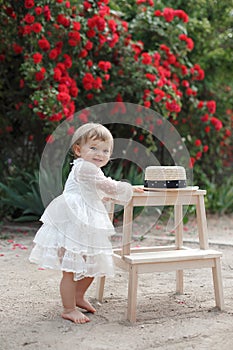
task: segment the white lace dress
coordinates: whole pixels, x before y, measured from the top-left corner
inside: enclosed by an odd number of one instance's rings
[[[102,200],[105,196],[127,202],[132,198],[132,186],[125,182],[116,181],[106,177],[103,173],[102,170],[93,164],[82,159],[76,159],[66,182],[63,194],[54,199],[45,210],[40,220],[43,222],[34,239],[35,244],[29,258],[30,261],[37,264],[41,267],[65,271],[74,273],[74,280],[79,280],[85,277],[110,276],[114,276],[114,270],[112,258],[112,247],[109,237],[115,233],[114,228]]]

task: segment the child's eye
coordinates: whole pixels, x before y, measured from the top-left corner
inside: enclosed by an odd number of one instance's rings
[[[90,149],[96,151],[97,149],[97,148],[93,146],[91,147],[90,148]]]
[[[109,150],[107,149],[103,151],[105,152],[103,153],[108,154],[109,152]]]

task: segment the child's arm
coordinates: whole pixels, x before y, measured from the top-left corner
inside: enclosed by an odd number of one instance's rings
[[[143,187],[133,187],[133,191],[139,193],[143,193],[144,191]]]
[[[132,185],[126,182],[121,181],[117,181],[105,176],[102,171],[93,164],[88,162],[84,162],[81,167],[77,171],[75,176],[78,181],[83,183],[90,184],[90,187],[98,193],[100,198],[109,198],[117,200],[124,202],[128,202],[132,197],[134,189]]]

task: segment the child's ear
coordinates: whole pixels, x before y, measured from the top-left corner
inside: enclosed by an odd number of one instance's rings
[[[73,146],[73,151],[78,158],[80,155],[80,146],[76,144]]]

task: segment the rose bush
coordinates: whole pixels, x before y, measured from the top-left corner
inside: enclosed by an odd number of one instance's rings
[[[107,0],[97,1],[84,1],[73,7],[72,2],[60,0],[51,1],[18,0],[20,1],[5,1],[0,17],[2,22],[0,49],[1,73],[1,102],[2,106],[0,131],[3,144],[1,159],[5,163],[19,160],[19,164],[34,164],[35,155],[40,155],[46,141],[54,142],[50,135],[60,122],[66,119],[71,121],[75,112],[92,105],[113,101],[137,103],[156,111],[173,123],[183,137],[191,154],[191,167],[211,149],[211,139],[215,138],[223,132],[224,138],[228,136],[219,117],[215,115],[216,111],[216,104],[214,100],[201,101],[198,96],[198,89],[206,74],[198,63],[192,63],[189,59],[189,54],[195,44],[188,35],[186,25],[189,20],[188,14],[182,10],[164,7],[159,9],[152,0],[136,0],[137,14],[133,20],[128,23],[122,19],[120,14],[111,10]],[[140,127],[145,121],[138,117],[135,122],[139,127],[134,134],[134,139],[144,142]],[[156,126],[153,120],[148,120],[149,127],[152,131]],[[85,123],[88,119],[87,113],[79,116]],[[154,47],[151,51],[151,41]],[[7,147],[11,141],[11,148]]]

